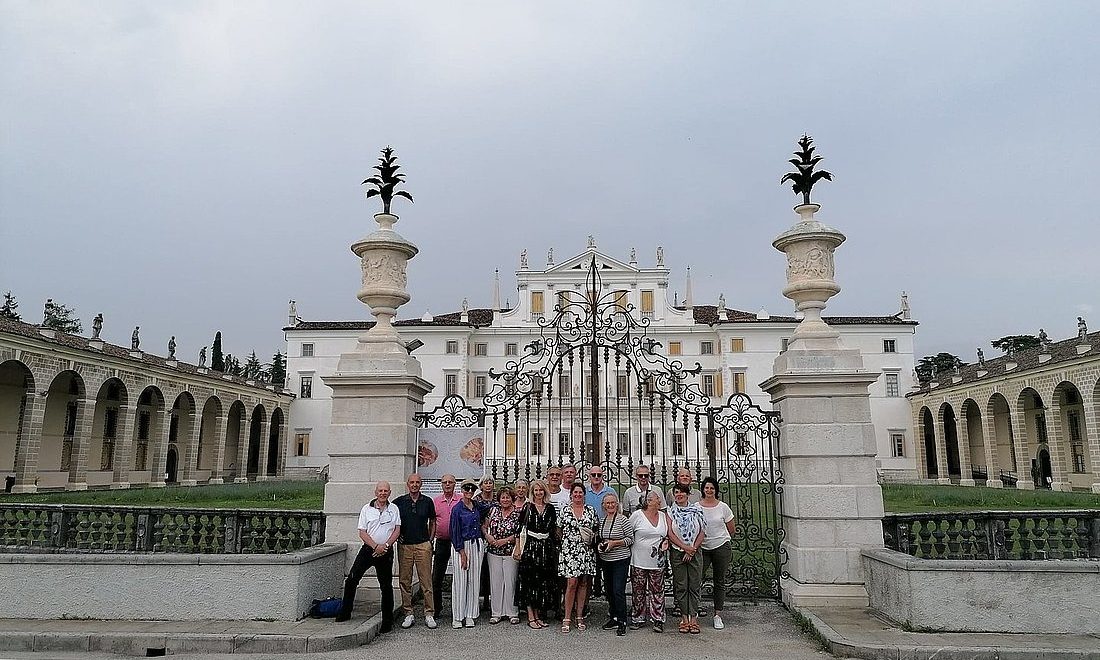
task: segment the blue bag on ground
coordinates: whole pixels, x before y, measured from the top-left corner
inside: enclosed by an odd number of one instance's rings
[[[323,600],[313,600],[312,604],[309,611],[309,616],[316,618],[331,618],[337,615],[342,605],[342,598],[331,597]]]

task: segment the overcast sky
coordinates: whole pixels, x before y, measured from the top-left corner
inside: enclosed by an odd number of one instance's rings
[[[143,348],[160,353],[173,333],[186,360],[221,329],[227,352],[268,356],[281,347],[288,298],[308,321],[370,317],[356,297],[360,269],[348,245],[372,229],[378,200],[366,201],[361,186],[383,145],[395,146],[416,203],[396,199],[397,230],[421,248],[409,268],[410,302],[400,317],[456,311],[465,295],[475,307],[489,305],[493,269],[503,272],[503,296],[516,300],[514,272],[522,248],[540,269],[551,245],[559,261],[583,250],[589,233],[607,253],[624,258],[636,246],[642,266],[653,264],[655,246],[663,245],[675,288],[683,290],[684,268],[692,266],[696,304],[714,303],[723,291],[729,307],[789,314],[792,304],[781,296],[785,261],[770,242],[793,223],[794,193],[778,184],[799,134],[810,132],[835,179],[814,191],[820,218],[849,237],[836,256],[841,287],[827,314],[895,314],[903,288],[919,321],[917,355],[950,350],[973,362],[975,348],[1005,334],[1047,332],[1056,340],[1073,335],[1078,314],[1100,329],[1100,208],[1097,204],[1100,101],[1100,2],[751,3],[589,2],[15,2],[0,0],[0,290],[14,291],[26,320],[38,322],[46,296],[75,307],[87,330],[96,311],[106,316],[104,338],[126,346],[133,326],[142,325]]]

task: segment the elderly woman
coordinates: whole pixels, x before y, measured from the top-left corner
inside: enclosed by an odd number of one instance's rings
[[[629,517],[634,539],[631,549],[630,572],[632,591],[631,629],[637,630],[646,624],[648,618],[655,632],[663,633],[664,614],[664,571],[669,544],[668,537],[668,516],[660,510],[664,500],[654,489],[647,494],[643,508],[637,510]]]
[[[527,502],[529,494],[529,485],[527,481],[522,479],[518,479],[513,486],[515,496],[514,497],[514,506],[521,511]]]
[[[517,571],[517,563],[512,555],[520,529],[520,511],[514,507],[514,491],[509,486],[505,486],[498,491],[498,506],[491,509],[483,526],[483,531],[487,545],[490,585],[490,596],[491,608],[489,623],[496,624],[503,618],[508,618],[513,625],[520,623],[519,612],[515,602],[515,587]]]
[[[595,554],[593,545],[598,519],[595,510],[585,504],[586,489],[581,482],[577,481],[570,486],[570,500],[568,505],[562,508],[558,523],[561,546],[558,565],[558,574],[566,580],[562,633],[570,632],[571,615],[575,616],[578,630],[584,631],[586,627],[583,614],[587,598],[588,577],[595,575]]]
[[[619,512],[619,503],[617,495],[613,492],[604,495],[600,503],[606,517],[600,521],[597,533],[598,553],[602,565],[609,604],[609,621],[602,627],[606,630],[616,629],[619,636],[625,635],[627,626],[626,581],[629,570],[633,540],[633,529],[627,517]]]
[[[717,499],[718,484],[715,478],[707,476],[702,483],[703,498],[700,502],[705,521],[703,542],[701,546],[702,572],[706,572],[708,566],[712,568],[714,614],[713,625],[715,629],[724,629],[724,624],[721,615],[724,606],[725,580],[730,563],[732,547],[731,540],[736,528],[735,516],[727,504]]]
[[[669,540],[671,544],[670,563],[672,567],[674,598],[682,617],[678,632],[696,634],[701,632],[698,622],[698,615],[702,577],[702,560],[699,551],[703,542],[705,521],[703,511],[698,504],[689,504],[691,489],[689,484],[677,483],[673,488],[673,502],[668,508],[669,524]]]
[[[452,595],[452,612],[453,628],[473,627],[479,613],[480,569],[485,548],[482,532],[481,515],[474,501],[474,495],[478,486],[474,481],[467,479],[461,484],[462,500],[452,507],[450,521],[451,560],[453,568]]]
[[[526,536],[519,562],[519,577],[517,589],[519,607],[525,607],[528,615],[528,626],[533,629],[549,627],[541,618],[546,612],[557,608],[560,601],[557,573],[557,540],[555,536],[557,523],[557,510],[548,500],[549,492],[546,482],[538,479],[531,484],[530,500],[521,513],[521,530]]]

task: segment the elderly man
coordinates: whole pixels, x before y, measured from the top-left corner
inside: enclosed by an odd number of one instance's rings
[[[685,467],[677,469],[676,478],[676,484],[682,484],[689,487],[690,491],[688,501],[688,505],[698,503],[702,498],[702,494],[700,490],[691,486],[692,480],[691,471]],[[667,501],[674,501],[673,490],[671,487],[667,495]]]
[[[562,489],[562,467],[551,465],[547,471],[547,485],[548,491],[546,494],[547,501],[553,503],[555,497],[562,497],[558,494],[565,490],[567,496],[567,489]]]
[[[359,517],[358,533],[363,544],[345,581],[341,608],[335,619],[338,623],[349,620],[353,607],[357,587],[366,571],[373,566],[376,570],[381,596],[382,634],[392,631],[393,615],[392,570],[393,566],[393,545],[400,535],[401,517],[398,507],[389,502],[391,487],[388,482],[380,481],[375,488],[375,499],[363,507]]]
[[[432,559],[431,541],[436,523],[434,503],[429,497],[421,495],[422,478],[414,472],[406,480],[408,493],[395,499],[394,504],[399,508],[402,524],[400,530],[398,552],[399,582],[405,618],[401,624],[401,628],[409,628],[414,624],[412,580],[414,566],[423,594],[425,623],[430,630],[436,628],[432,577],[431,573]]]
[[[441,480],[442,494],[434,498],[433,502],[435,514],[433,560],[432,575],[433,611],[438,616],[442,611],[443,585],[444,579],[450,559],[451,544],[450,539],[450,520],[451,510],[457,501],[461,501],[461,496],[456,493],[456,478],[451,474],[444,474]]]
[[[562,479],[561,483],[562,487],[557,493],[551,493],[549,498],[560,514],[562,510],[570,504],[570,490],[577,476],[577,468],[571,464],[565,464],[561,469]]]
[[[650,492],[654,493],[661,499],[660,509],[665,510],[667,506],[663,493],[656,487],[652,486],[653,470],[649,465],[640,464],[635,470],[636,484],[625,490],[622,499],[622,507],[627,515],[638,509],[645,508],[645,502]]]

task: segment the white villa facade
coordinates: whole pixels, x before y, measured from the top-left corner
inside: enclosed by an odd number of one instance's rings
[[[405,342],[420,340],[424,344],[414,352],[422,365],[424,378],[437,386],[427,397],[425,411],[436,408],[448,394],[461,395],[469,406],[481,406],[484,395],[496,382],[489,375],[490,368],[498,372],[524,352],[524,346],[540,336],[539,317],[552,318],[559,296],[585,295],[587,277],[594,258],[605,293],[632,307],[636,317],[650,320],[647,335],[661,344],[656,351],[671,356],[678,355],[685,365],[702,365],[697,377],[703,392],[723,401],[734,393],[746,393],[757,406],[770,410],[769,398],[758,385],[771,376],[774,358],[783,350],[800,319],[726,308],[722,299],[718,305],[693,305],[689,271],[683,302],[669,290],[669,270],[658,247],[656,265],[640,267],[633,253],[625,262],[598,251],[591,240],[588,249],[570,259],[554,264],[551,251],[545,270],[529,269],[525,252],[517,272],[518,302],[508,310],[500,307],[499,283],[494,291],[492,309],[467,309],[463,301],[463,311],[394,322]],[[917,473],[911,409],[905,396],[913,384],[915,321],[910,319],[906,303],[900,313],[888,316],[825,317],[841,334],[845,345],[863,351],[866,369],[882,373],[869,391],[882,479],[914,479]],[[332,393],[323,378],[335,372],[340,354],[353,351],[358,338],[373,323],[367,321],[301,321],[292,305],[288,326],[284,328],[287,343],[287,388],[298,396],[290,406],[287,476],[315,476],[326,464]],[[663,436],[656,442],[669,444],[655,449],[652,438],[629,437],[634,455],[678,455],[681,460],[700,460],[691,443]],[[540,436],[533,446],[544,457],[558,452]],[[628,436],[642,436],[635,427],[617,435],[621,444]],[[610,394],[616,382],[599,383]],[[546,437],[560,437],[560,430],[552,428]],[[584,430],[578,426],[573,436],[579,440]],[[516,454],[514,439],[508,450],[510,457]],[[540,434],[535,428],[520,432]]]

